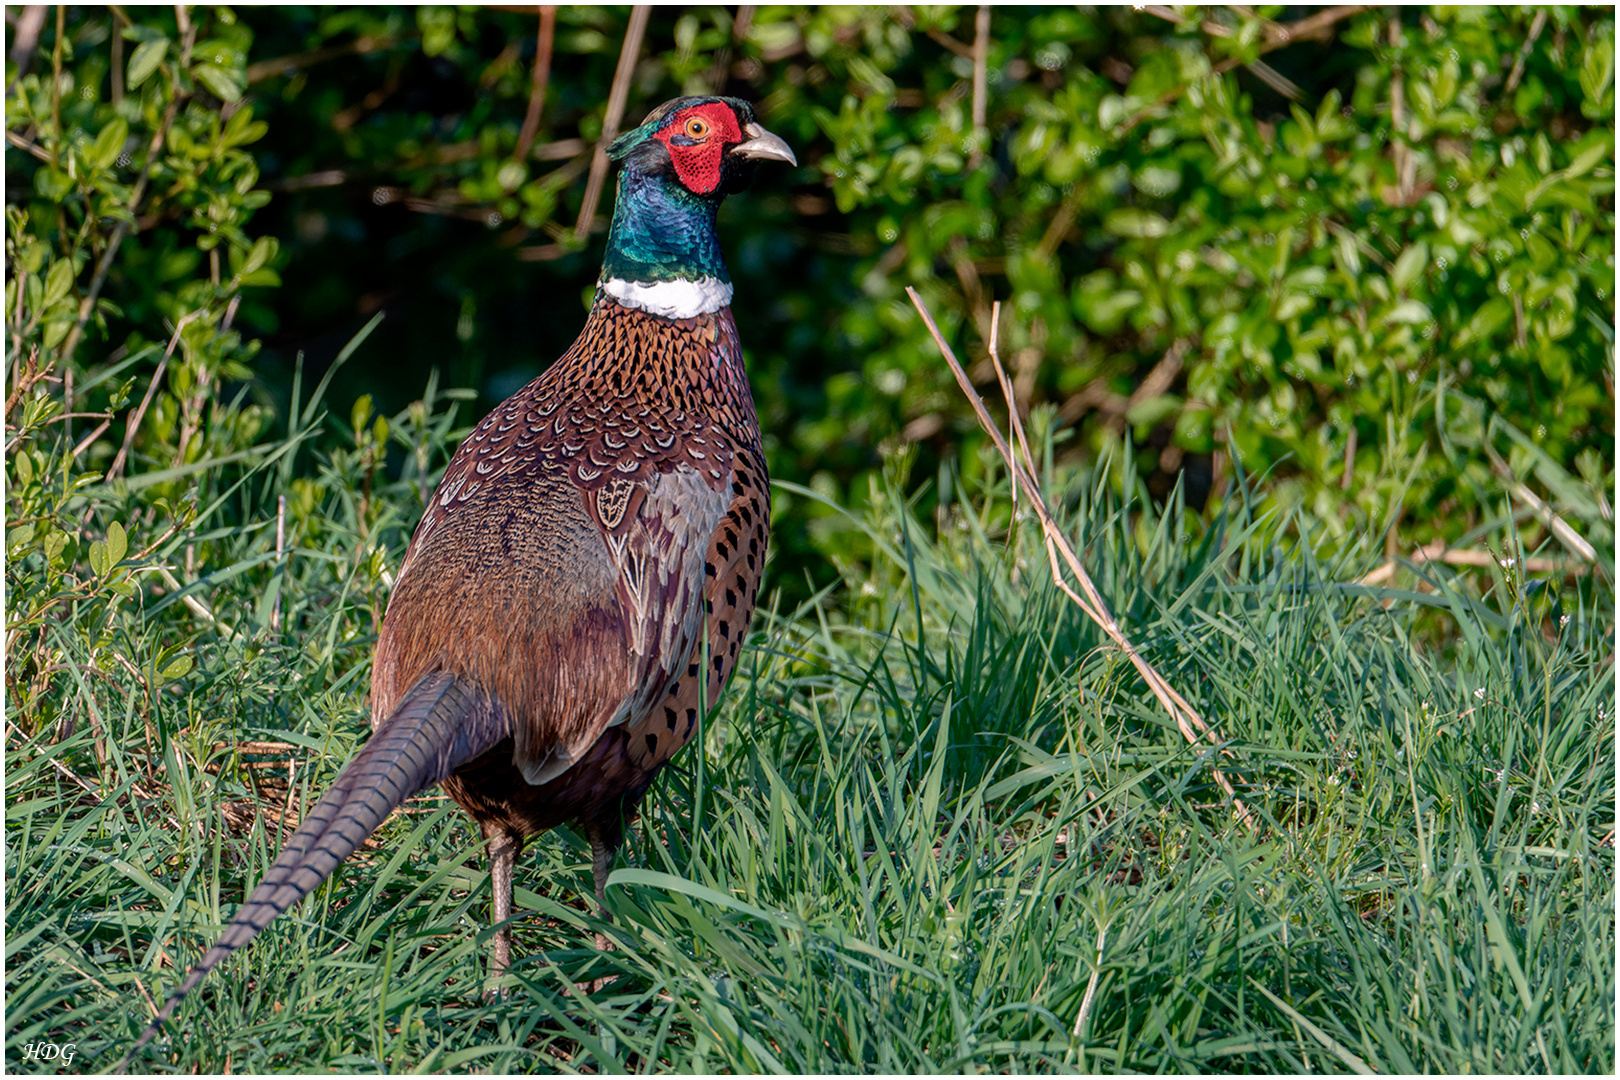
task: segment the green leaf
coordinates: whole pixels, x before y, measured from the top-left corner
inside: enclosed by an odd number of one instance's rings
[[[1427,245],[1420,240],[1406,248],[1397,259],[1390,274],[1391,284],[1397,293],[1408,291],[1417,280],[1427,263],[1429,254]]]
[[[99,133],[88,155],[92,164],[103,169],[111,167],[116,161],[128,137],[128,125],[122,117],[115,116]]]
[[[63,258],[53,262],[46,276],[43,302],[42,306],[47,307],[67,296],[75,277],[75,270],[71,258]]]
[[[158,68],[166,56],[169,44],[168,39],[160,38],[143,42],[137,46],[130,58],[127,69],[126,84],[131,89],[137,88],[149,78]]]
[[[430,57],[436,56],[447,50],[454,41],[455,33],[455,10],[444,6],[427,5],[417,9],[417,23],[422,33],[422,49],[424,54]]]
[[[69,538],[65,532],[53,531],[43,542],[42,549],[49,563],[56,565],[61,554],[66,547]]]
[[[1392,309],[1386,317],[1386,322],[1394,324],[1424,324],[1432,321],[1432,314],[1427,305],[1415,300],[1407,300],[1399,303]]]
[[[1457,337],[1457,344],[1463,344],[1488,338],[1512,316],[1512,306],[1504,297],[1496,296],[1482,304]]]
[[[192,70],[194,76],[217,97],[226,102],[235,102],[241,99],[244,88],[231,73],[212,63],[204,63],[195,66]]]
[[[98,540],[91,543],[88,555],[88,559],[91,570],[98,577],[105,577],[111,564],[108,560],[107,546],[104,541]]]
[[[1612,155],[1612,147],[1609,139],[1603,139],[1578,153],[1567,168],[1563,171],[1565,178],[1573,178],[1581,176],[1589,172],[1599,164]]]
[[[226,123],[221,139],[221,144],[227,148],[246,144],[256,141],[268,132],[268,126],[265,122],[254,122],[252,106],[248,105],[237,110]]]
[[[73,189],[74,181],[66,172],[46,166],[34,174],[34,186],[37,193],[47,200],[54,202],[60,201]]]
[[[275,286],[280,284],[279,274],[275,271],[266,268],[243,274],[241,278],[241,283],[244,287],[249,286]]]
[[[1115,235],[1127,237],[1156,238],[1168,235],[1171,230],[1170,223],[1159,215],[1133,207],[1127,207],[1109,212],[1103,225],[1107,231]]]
[[[243,264],[242,274],[250,274],[262,267],[269,258],[273,257],[277,250],[278,245],[274,238],[267,236],[257,239]]]
[[[1612,104],[1608,101],[1614,73],[1614,41],[1611,27],[1607,34],[1602,34],[1585,50],[1579,75],[1579,80],[1583,95],[1582,113],[1590,117],[1599,117],[1612,112]]]
[[[107,531],[107,555],[109,566],[115,565],[123,559],[127,551],[127,536],[124,528],[118,521],[114,521],[109,524]]]
[[[159,669],[158,674],[161,680],[168,681],[182,677],[191,671],[194,665],[194,657],[188,654],[182,654]]]
[[[370,394],[362,394],[355,401],[351,409],[351,429],[358,439],[362,427],[366,426],[372,415],[373,404]]]

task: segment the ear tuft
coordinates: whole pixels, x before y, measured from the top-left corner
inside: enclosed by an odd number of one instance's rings
[[[644,126],[623,133],[616,137],[608,146],[607,153],[609,160],[618,161],[626,157],[636,145],[651,134],[651,129],[649,125]]]

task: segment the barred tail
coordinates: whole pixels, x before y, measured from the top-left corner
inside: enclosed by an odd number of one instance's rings
[[[435,673],[420,679],[307,815],[262,880],[209,951],[192,970],[128,1052],[120,1071],[173,1013],[179,1002],[233,951],[249,944],[269,923],[315,889],[403,802],[494,744],[490,711],[477,691],[447,674]]]

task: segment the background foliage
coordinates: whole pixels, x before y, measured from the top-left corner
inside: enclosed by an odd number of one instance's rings
[[[628,120],[675,93],[722,90],[752,98],[805,164],[728,206],[725,234],[774,473],[859,503],[885,451],[911,444],[918,478],[955,459],[974,470],[974,427],[901,292],[919,286],[966,354],[983,358],[993,299],[1006,303],[1002,340],[1024,402],[1056,406],[1063,455],[1082,460],[1125,437],[1155,493],[1184,477],[1195,507],[1231,477],[1230,459],[1277,478],[1269,497],[1312,506],[1344,534],[1396,524],[1402,551],[1436,539],[1457,542],[1488,516],[1504,470],[1522,478],[1541,458],[1601,488],[1613,467],[1613,17],[1598,8],[1289,11],[994,10],[980,36],[973,9],[762,7],[653,10],[630,82]],[[193,429],[217,440],[196,391],[247,385],[256,404],[284,416],[299,352],[316,375],[378,310],[387,318],[333,386],[340,410],[364,393],[392,412],[416,399],[429,371],[478,393],[477,415],[545,367],[574,337],[597,270],[606,202],[584,240],[575,228],[626,28],[627,8],[559,8],[538,121],[521,154],[541,23],[532,12],[439,8],[279,9],[202,10],[183,28],[169,11],[74,13],[19,85],[7,122],[44,155],[7,148],[13,248],[47,303],[21,321],[58,336],[93,283],[92,264],[150,162],[136,229],[88,329],[98,355],[168,337],[164,325],[208,303],[137,447],[156,454]],[[783,496],[778,560],[786,583],[824,565],[812,549],[861,544],[799,527],[822,511]],[[175,90],[183,94],[160,155],[146,153]],[[1494,417],[1531,436],[1526,447],[1487,432]],[[212,330],[239,291],[233,335]]]
[[[580,980],[613,966],[624,997],[585,1007],[534,971],[537,1013],[446,1006],[445,981],[475,980],[481,877],[467,870],[471,829],[429,801],[398,821],[297,930],[283,925],[246,962],[278,1000],[330,998],[330,1034],[251,1012],[181,1063],[213,1070],[249,1041],[267,1067],[467,1067],[1031,1069],[1088,1062],[1114,1068],[1336,1068],[1612,1071],[1613,931],[1613,15],[1604,9],[1017,8],[654,8],[626,82],[626,122],[675,93],[722,91],[751,98],[803,165],[769,174],[721,215],[741,329],[778,487],[764,639],[707,746],[655,795],[620,914],[627,946],[610,960],[580,950],[577,859],[558,843],[533,858],[529,955],[557,957]],[[7,881],[8,1065],[31,1039],[128,1038],[184,953],[212,931],[279,844],[276,824],[322,786],[360,738],[367,659],[405,539],[460,433],[567,348],[588,304],[610,200],[580,215],[631,15],[628,8],[61,8],[7,8],[6,549]],[[984,387],[992,316],[1058,505],[1088,543],[1123,623],[1238,743],[1267,830],[1254,842],[1229,831],[1201,764],[1053,593],[968,411],[902,292],[916,285]],[[756,859],[830,820],[834,839],[790,866]],[[1103,982],[1086,1040],[1070,1034],[1093,971]]]

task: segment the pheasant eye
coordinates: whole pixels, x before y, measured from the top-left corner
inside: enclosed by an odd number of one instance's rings
[[[685,134],[690,137],[695,138],[701,138],[707,135],[709,131],[709,126],[704,120],[694,117],[687,121],[685,127]]]

